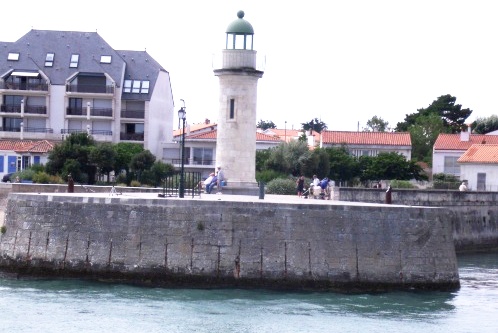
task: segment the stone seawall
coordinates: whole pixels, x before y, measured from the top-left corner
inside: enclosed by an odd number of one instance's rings
[[[451,219],[453,226],[453,236],[457,253],[487,251],[498,251],[498,192],[481,192],[473,191],[463,192],[452,190],[426,190],[394,189],[392,193],[392,203],[402,205],[445,207],[455,213]],[[339,200],[352,202],[381,203],[385,202],[385,189],[345,188],[337,188]]]
[[[414,288],[451,290],[459,287],[458,269],[452,235],[451,212],[445,209],[437,208],[378,205],[331,205],[293,204],[262,202],[212,201],[167,199],[147,199],[10,193],[5,220],[7,232],[0,237],[0,269],[22,275],[29,274],[68,277],[72,276],[115,280],[161,286],[191,285],[198,287],[220,287],[224,286],[286,288],[321,290],[384,290],[394,288]]]

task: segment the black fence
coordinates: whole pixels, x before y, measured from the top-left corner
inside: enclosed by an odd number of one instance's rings
[[[200,196],[202,191],[202,187],[200,186],[202,181],[201,172],[184,172],[184,197],[190,196],[193,198],[196,196]],[[163,183],[163,192],[158,196],[163,197],[177,197],[179,194],[181,176],[180,172],[178,172],[171,176],[166,178]]]

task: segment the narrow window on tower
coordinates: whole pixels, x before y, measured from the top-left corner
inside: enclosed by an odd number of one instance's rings
[[[229,119],[234,119],[235,117],[235,101],[234,99],[230,99],[230,110]]]

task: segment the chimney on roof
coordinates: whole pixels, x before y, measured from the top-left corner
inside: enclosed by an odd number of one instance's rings
[[[206,118],[205,120],[205,124],[210,124],[210,120]]]
[[[468,125],[467,129],[463,129],[460,133],[460,139],[462,142],[466,142],[470,141],[471,127],[469,126]]]

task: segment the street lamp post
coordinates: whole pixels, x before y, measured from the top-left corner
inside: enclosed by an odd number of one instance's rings
[[[182,98],[181,101],[183,105],[178,112],[178,118],[182,120],[182,126],[181,147],[181,168],[180,179],[179,194],[179,198],[184,198],[185,186],[185,181],[184,168],[185,160],[184,156],[185,152],[185,132],[186,112],[185,102]]]

